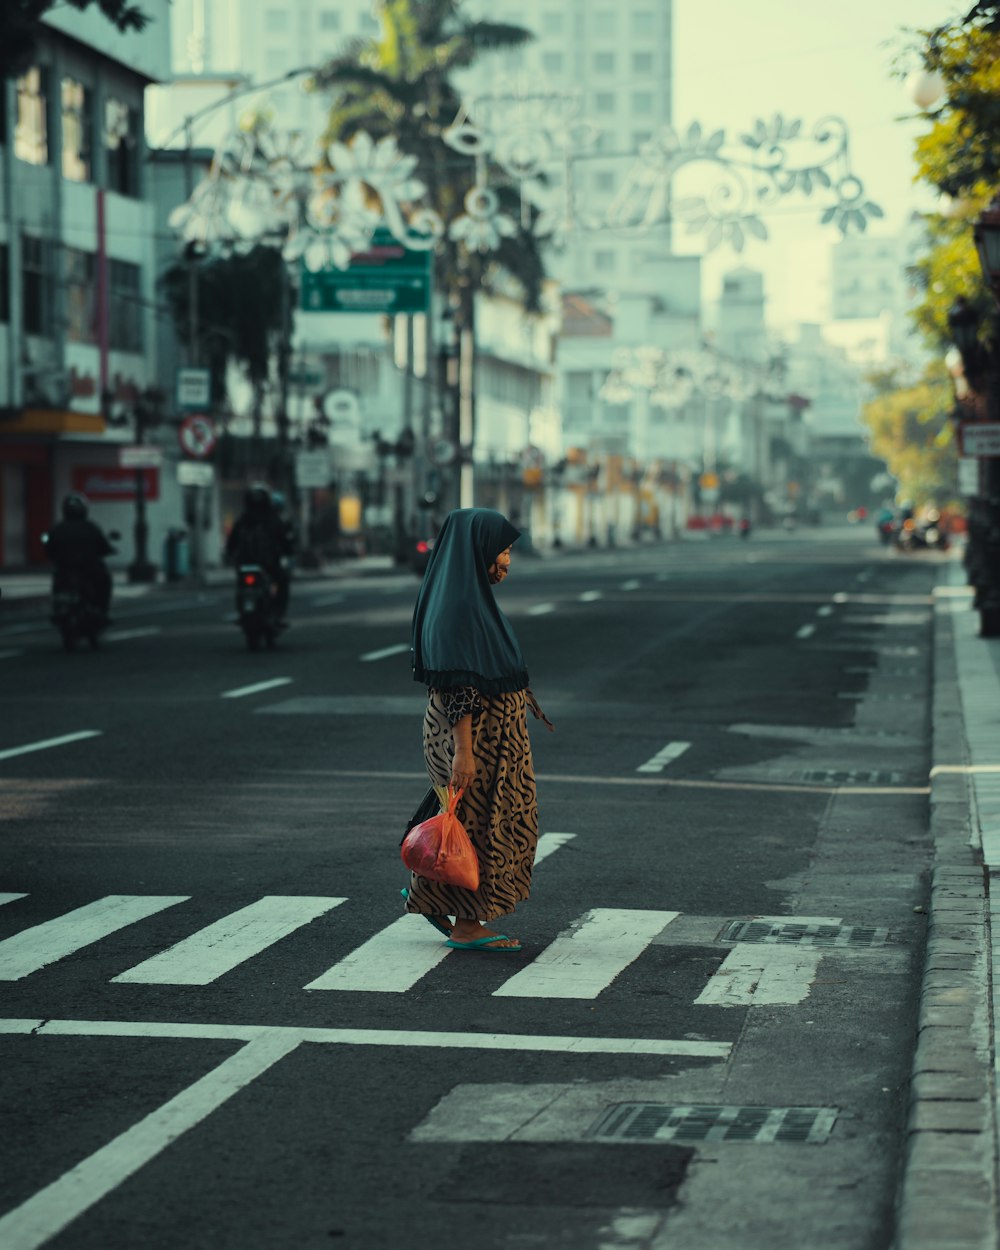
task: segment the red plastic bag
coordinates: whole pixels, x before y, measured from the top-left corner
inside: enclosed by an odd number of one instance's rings
[[[438,814],[413,827],[404,838],[401,848],[401,856],[404,863],[411,871],[426,878],[472,890],[478,889],[480,880],[478,860],[475,849],[455,812],[463,790],[453,791],[449,785],[447,796],[447,806]]]

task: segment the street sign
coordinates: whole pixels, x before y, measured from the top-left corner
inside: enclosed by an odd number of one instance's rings
[[[118,451],[118,463],[123,468],[137,469],[146,468],[159,468],[163,462],[163,452],[158,446],[134,445],[135,446],[121,446]]]
[[[432,251],[406,249],[387,229],[381,228],[375,231],[370,249],[354,255],[347,270],[330,268],[314,273],[303,266],[301,272],[301,308],[308,312],[376,313],[390,315],[400,313],[427,313],[430,308]]]
[[[192,460],[178,462],[177,469],[177,481],[180,486],[209,487],[213,485],[215,478],[214,465]]]
[[[188,455],[196,459],[206,459],[215,448],[217,436],[214,422],[205,414],[193,414],[186,417],[181,423],[178,430],[178,437],[181,448]]]
[[[211,399],[211,375],[209,369],[197,368],[182,368],[177,371],[177,406],[182,411],[195,411],[208,407]]]
[[[329,485],[331,474],[331,459],[329,450],[322,449],[297,452],[295,466],[296,485],[305,489],[322,489]]]
[[[960,447],[963,455],[981,458],[1000,458],[1000,422],[963,422],[960,427]]]
[[[959,456],[958,461],[958,483],[959,493],[964,496],[973,497],[979,494],[979,462],[978,458]]]

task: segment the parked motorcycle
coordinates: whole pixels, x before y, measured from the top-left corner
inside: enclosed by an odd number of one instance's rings
[[[265,569],[258,565],[238,565],[237,572],[236,597],[237,623],[243,631],[248,649],[256,652],[263,642],[269,650],[274,647],[281,629],[277,603],[277,586]]]

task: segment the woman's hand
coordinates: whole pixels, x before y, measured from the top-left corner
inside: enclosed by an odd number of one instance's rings
[[[464,789],[471,785],[475,777],[476,769],[476,761],[471,749],[457,749],[453,759],[452,775],[450,781],[453,788],[458,789]]]

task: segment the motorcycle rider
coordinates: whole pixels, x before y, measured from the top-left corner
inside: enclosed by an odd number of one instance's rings
[[[244,497],[244,510],[234,524],[226,543],[225,553],[228,560],[236,564],[256,564],[263,568],[275,587],[275,609],[281,625],[287,625],[286,616],[290,595],[290,560],[294,550],[294,544],[289,525],[282,519],[275,507],[270,489],[264,483],[254,483],[246,491]]]
[[[61,509],[62,519],[54,525],[47,537],[46,550],[49,560],[54,564],[52,593],[62,591],[77,577],[82,582],[85,593],[89,593],[108,624],[112,590],[112,579],[105,563],[106,556],[115,554],[115,549],[99,526],[88,518],[88,501],[80,493],[71,493],[64,498]]]

